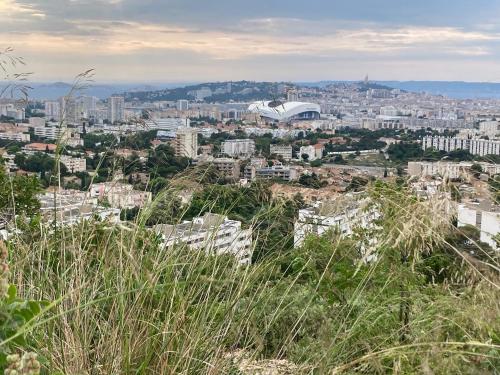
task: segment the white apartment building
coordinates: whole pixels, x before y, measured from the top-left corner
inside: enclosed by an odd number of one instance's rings
[[[29,133],[25,133],[21,130],[17,130],[14,128],[10,128],[12,129],[0,129],[0,139],[4,140],[8,140],[20,142],[30,142],[30,135]]]
[[[478,206],[474,207],[462,204],[458,206],[458,226],[461,227],[468,225],[472,225],[479,229],[480,233],[480,240],[490,245],[494,250],[499,250],[496,242],[494,238],[496,236],[500,233],[500,212],[497,207],[490,208],[489,210],[482,209]]]
[[[178,128],[190,128],[190,122],[189,118],[160,118],[156,119],[148,120],[144,123],[147,130],[163,130],[175,132]]]
[[[360,199],[352,195],[345,195],[332,201],[326,202],[317,202],[312,206],[305,209],[299,210],[299,215],[294,227],[294,246],[297,247],[301,246],[308,235],[313,235],[320,236],[331,230],[338,230],[342,235],[347,236],[352,235],[355,228],[360,227],[366,228],[372,225],[373,221],[380,215],[375,209],[367,209],[369,203],[369,199]]]
[[[51,223],[55,218],[57,226],[67,226],[77,224],[84,220],[89,220],[95,217],[115,223],[120,222],[120,209],[103,207],[98,204],[97,199],[93,199],[89,198],[87,193],[74,190],[62,190],[55,193],[49,192],[38,196],[41,204],[41,213],[47,223]]]
[[[60,120],[60,116],[61,112],[60,107],[60,103],[57,101],[47,101],[44,103],[45,107],[44,111],[45,115],[45,118],[49,120],[54,119],[52,120],[58,121]]]
[[[198,151],[198,134],[196,129],[192,128],[185,128],[181,129],[178,129],[176,133],[175,150],[176,156],[186,157],[192,159],[196,159]]]
[[[430,176],[439,176],[446,178],[453,179],[468,175],[471,167],[475,163],[469,162],[459,162],[461,163],[454,162],[441,161],[437,162],[408,162],[408,174],[411,176],[425,177]],[[500,164],[482,163],[476,163],[481,165],[483,172],[493,175],[500,173]]]
[[[180,246],[185,245],[194,250],[204,251],[208,254],[218,255],[227,254],[233,255],[242,264],[251,264],[253,250],[251,229],[242,229],[241,221],[229,220],[226,216],[208,213],[202,217],[196,217],[191,221],[187,221],[180,224],[174,225],[161,224],[154,227],[155,232],[161,236],[165,247],[170,248],[176,245]]]
[[[229,140],[222,142],[221,147],[221,152],[231,157],[245,157],[247,158],[252,156],[255,152],[255,144],[254,140],[248,139],[238,139],[236,140]]]
[[[182,99],[177,101],[177,110],[180,111],[185,111],[189,110],[189,101],[187,100],[182,100]]]
[[[65,155],[61,155],[60,158],[60,162],[66,166],[66,167],[71,173],[82,172],[86,171],[86,159],[84,158],[77,158]]]
[[[323,156],[324,146],[320,144],[315,144],[317,145],[302,146],[300,149],[299,154],[299,158],[303,160],[303,155],[308,155],[307,158],[308,162],[323,158]]]
[[[108,120],[109,120],[111,124],[118,122],[124,121],[125,118],[124,113],[124,108],[125,104],[124,97],[118,96],[113,96],[108,99]]]
[[[253,165],[248,165],[245,169],[244,177],[248,180],[253,180],[257,179],[266,180],[273,180],[273,179],[286,181],[288,182],[296,180],[299,178],[299,173],[297,169],[293,167],[284,166],[280,165],[276,165],[271,167],[263,167],[259,168]]]
[[[497,121],[485,121],[480,123],[479,124],[479,131],[486,134],[494,136],[498,134],[499,132],[499,122]]]
[[[292,146],[290,145],[281,145],[271,144],[270,147],[270,153],[271,155],[275,155],[279,157],[281,157],[286,161],[290,161],[292,158]]]
[[[123,209],[126,208],[130,209],[136,207],[141,208],[150,203],[152,199],[152,193],[150,192],[134,190],[132,185],[115,182],[109,182],[107,183],[93,184],[90,188],[90,198],[105,199],[109,203],[111,207]]]
[[[76,124],[79,120],[81,116],[78,112],[78,108],[76,101],[73,97],[61,97],[59,100],[59,108],[60,112],[58,117],[59,121],[63,121],[67,124]]]
[[[82,96],[77,99],[78,113],[80,113],[82,118],[88,118],[95,117],[97,106],[98,98],[93,96],[89,96],[83,95],[85,96]]]
[[[458,150],[467,150],[473,155],[485,156],[488,155],[500,155],[500,140],[470,139],[454,137],[424,137],[422,141],[422,147],[424,150],[432,148],[436,149],[436,150],[448,152]]]

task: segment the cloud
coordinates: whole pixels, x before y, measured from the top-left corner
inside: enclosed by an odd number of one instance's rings
[[[12,17],[21,17],[25,16],[39,18],[45,20],[46,14],[39,10],[27,4],[23,4],[19,3],[14,0],[2,0],[0,3],[0,20],[5,20],[12,19]]]
[[[449,1],[435,0],[431,2],[402,0],[352,0],[348,2],[316,0],[305,2],[297,0],[254,0],[250,6],[247,0],[49,0],[0,0],[0,39],[5,45],[14,46],[19,54],[30,56],[35,69],[46,74],[69,74],[69,69],[80,62],[100,68],[113,76],[120,74],[128,79],[132,70],[137,77],[155,76],[157,70],[149,67],[156,66],[161,71],[161,60],[173,59],[168,71],[188,75],[200,75],[208,65],[213,68],[224,67],[227,76],[236,71],[252,72],[250,64],[254,66],[256,75],[266,71],[277,75],[285,72],[284,65],[302,64],[302,70],[311,69],[327,74],[333,65],[341,72],[339,63],[349,64],[352,69],[366,70],[367,62],[391,68],[386,73],[396,73],[398,61],[402,69],[411,63],[423,71],[435,71],[438,61],[447,61],[463,68],[469,63],[470,71],[482,65],[485,58],[496,64],[500,58],[500,28],[492,16],[500,6],[484,0],[477,0],[473,4],[465,0],[456,0],[451,8]],[[121,69],[110,69],[104,64],[114,64]],[[298,65],[295,70],[289,69],[291,75],[301,71]],[[174,68],[175,58],[182,68]]]

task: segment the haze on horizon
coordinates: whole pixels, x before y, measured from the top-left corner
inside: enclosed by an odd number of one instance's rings
[[[500,0],[423,0],[418,2],[407,0],[300,1],[296,0],[214,0],[210,1],[176,0],[0,0],[0,39],[3,47],[12,46],[26,61],[35,81],[67,81],[86,69],[95,68],[97,82],[193,82],[223,80],[313,81],[326,80],[361,80],[367,72],[374,80],[439,80],[500,82]]]

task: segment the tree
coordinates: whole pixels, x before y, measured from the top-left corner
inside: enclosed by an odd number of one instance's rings
[[[36,177],[19,176],[13,177],[9,177],[5,172],[3,168],[0,168],[0,213],[8,217],[12,217],[14,215],[25,215],[29,217],[35,216],[39,211],[40,207],[40,203],[36,195],[41,191],[41,187],[39,181]]]

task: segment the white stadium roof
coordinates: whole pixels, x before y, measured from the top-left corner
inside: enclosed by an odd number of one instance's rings
[[[248,108],[250,112],[258,114],[263,117],[279,121],[286,121],[300,114],[308,112],[315,112],[319,115],[321,111],[319,104],[300,102],[286,102],[258,101],[251,104]]]

